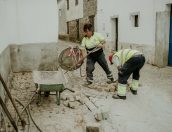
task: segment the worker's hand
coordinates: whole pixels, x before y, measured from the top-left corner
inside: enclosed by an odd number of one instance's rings
[[[96,47],[104,49],[105,47],[105,45],[104,44],[100,44]]]
[[[120,66],[119,66],[117,67],[118,71],[119,74],[123,74],[125,70],[126,72],[126,70],[124,67]]]
[[[117,66],[118,71],[121,71],[122,66]]]

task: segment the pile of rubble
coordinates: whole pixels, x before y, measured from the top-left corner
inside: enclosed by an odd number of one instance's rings
[[[97,90],[98,91],[103,92],[101,91],[111,92],[115,92],[117,87],[117,83],[107,84],[105,84],[101,83],[103,84],[99,83],[93,83],[95,84],[88,85],[88,88]]]
[[[81,94],[82,93],[78,92],[73,93],[63,92],[61,96],[61,100],[63,101],[63,105],[70,108],[75,109],[81,105],[83,104],[82,97],[81,99]]]

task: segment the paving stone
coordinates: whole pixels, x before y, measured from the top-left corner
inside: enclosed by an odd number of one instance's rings
[[[94,116],[97,121],[106,120],[109,118],[109,111],[105,109],[99,108],[96,112],[95,110]]]
[[[69,95],[67,94],[62,94],[61,96],[61,100],[67,100]]]
[[[69,107],[69,101],[63,101],[63,105],[67,107]]]
[[[75,100],[76,99],[72,96],[70,96],[67,98],[70,102],[74,102]]]
[[[90,123],[92,124],[87,124],[86,128],[86,132],[103,132],[103,130],[101,126],[101,124],[97,123]]]
[[[80,104],[80,103],[76,101],[74,102],[69,102],[69,108],[76,109]]]

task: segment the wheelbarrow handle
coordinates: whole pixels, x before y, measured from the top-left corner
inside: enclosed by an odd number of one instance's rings
[[[6,114],[6,115],[14,128],[16,131],[17,132],[18,132],[17,123],[16,125],[15,121],[7,108],[0,95],[0,104],[2,108]]]
[[[75,91],[68,88],[64,88],[63,92],[64,90],[68,90],[74,93]]]
[[[5,90],[14,108],[21,121],[23,128],[26,124],[26,123],[24,119],[22,118],[20,112],[19,114],[19,110],[18,110],[16,105],[9,90],[3,78],[2,77],[1,73],[0,76],[0,80],[3,86],[3,87]]]

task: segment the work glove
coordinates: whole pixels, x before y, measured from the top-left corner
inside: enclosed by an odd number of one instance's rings
[[[112,66],[113,63],[112,58],[113,60],[113,55],[111,53],[108,58],[109,61]]]
[[[121,75],[122,73],[122,66],[117,66],[118,71]]]

